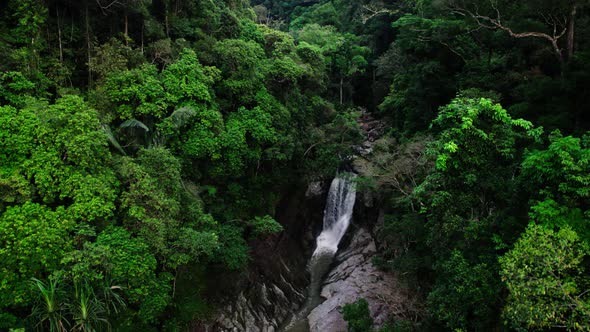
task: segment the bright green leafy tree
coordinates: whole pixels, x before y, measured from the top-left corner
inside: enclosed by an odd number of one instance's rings
[[[529,152],[523,162],[523,177],[533,193],[533,199],[530,214],[532,220],[549,227],[570,227],[575,230],[584,241],[590,241],[589,212],[585,207],[590,197],[590,148],[587,136],[582,139],[570,136],[564,137],[558,132],[554,132],[550,137],[550,146],[544,150],[536,150]]]
[[[509,293],[508,302],[504,310],[504,317],[512,327],[518,330],[565,328],[569,330],[589,331],[590,304],[587,293],[590,281],[584,269],[583,261],[588,254],[588,245],[579,239],[576,233],[567,227],[557,231],[532,223],[517,242],[512,250],[500,258],[502,280],[506,283]]]

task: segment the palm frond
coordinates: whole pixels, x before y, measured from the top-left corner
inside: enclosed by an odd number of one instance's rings
[[[32,317],[37,320],[36,327],[41,327],[48,323],[50,332],[65,332],[66,330],[65,325],[70,324],[63,315],[62,310],[63,305],[59,300],[59,281],[57,278],[51,279],[47,283],[35,278],[31,278],[31,280],[39,291],[40,295],[40,300],[33,308]]]
[[[76,297],[72,303],[68,305],[70,314],[74,324],[72,328],[73,331],[89,331],[106,330],[110,331],[111,329],[110,323],[106,317],[107,312],[104,302],[96,296],[95,292],[89,284],[85,283],[83,284],[75,285],[76,291]]]
[[[166,136],[162,134],[161,133],[160,131],[156,131],[153,136],[152,139],[152,140],[149,146],[151,148],[164,147],[166,144]]]
[[[109,142],[120,152],[124,155],[126,155],[125,151],[124,150],[116,138],[109,125],[103,124],[102,127],[103,132],[105,133]]]
[[[173,112],[167,119],[169,121],[173,124],[174,128],[178,129],[179,128],[186,124],[191,118],[197,115],[197,111],[193,108],[185,106],[178,109]]]
[[[127,129],[141,129],[145,131],[145,132],[149,132],[150,131],[148,127],[142,122],[136,119],[131,119],[124,121],[120,126],[120,128]]]
[[[109,281],[105,281],[102,288],[103,293],[102,296],[105,304],[105,308],[107,312],[107,314],[111,314],[111,311],[118,315],[120,310],[126,308],[126,304],[124,298],[118,291],[122,291],[123,287],[116,285],[109,285]]]

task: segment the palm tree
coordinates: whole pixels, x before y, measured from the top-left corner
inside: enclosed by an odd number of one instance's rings
[[[123,155],[127,155],[125,148],[132,146],[138,146],[146,148],[161,147],[165,145],[169,135],[166,134],[156,129],[148,127],[145,123],[136,119],[129,119],[120,124],[118,129],[115,133],[108,125],[103,124],[103,129],[110,143]],[[197,115],[197,111],[190,107],[181,107],[173,112],[170,116],[162,120],[161,124],[173,130],[177,130],[188,123],[189,120]],[[119,142],[121,137],[128,137],[129,144],[122,146]]]
[[[105,304],[105,308],[109,316],[113,314],[118,314],[120,310],[126,307],[125,301],[118,291],[122,291],[123,287],[115,285],[111,285],[110,278],[106,277],[103,284],[101,289],[102,293],[102,298]]]
[[[40,299],[34,307],[32,316],[38,321],[35,328],[42,330],[48,323],[50,332],[67,332],[66,326],[69,324],[64,315],[63,304],[59,300],[59,295],[61,295],[59,288],[59,282],[58,278],[50,279],[47,283],[35,278],[31,278],[34,284],[40,293]]]
[[[40,299],[33,309],[32,317],[36,322],[36,329],[42,331],[48,328],[50,332],[85,331],[91,332],[96,331],[111,331],[111,326],[107,317],[118,314],[126,305],[123,297],[118,293],[123,287],[111,285],[109,278],[105,279],[97,295],[90,284],[74,281],[73,293],[68,296],[61,290],[59,278],[50,278],[48,282],[44,282],[35,278],[31,278],[40,293]]]
[[[90,332],[106,330],[110,330],[110,325],[106,317],[107,311],[105,308],[105,303],[96,296],[91,286],[86,283],[83,284],[75,283],[75,301],[67,306],[69,310],[68,311],[72,318],[73,322],[72,331],[85,331]]]

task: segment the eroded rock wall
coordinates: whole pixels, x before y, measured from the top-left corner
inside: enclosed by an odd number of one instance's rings
[[[318,232],[317,227],[321,227],[325,197],[321,183],[316,183],[313,188],[306,190],[293,190],[278,204],[276,218],[284,226],[284,231],[279,234],[251,242],[253,262],[246,273],[231,278],[236,285],[227,285],[232,289],[224,295],[223,304],[216,314],[213,320],[204,327],[204,331],[231,331],[266,332],[277,331],[282,322],[299,308],[304,301],[309,280],[306,267],[315,245],[314,234]]]

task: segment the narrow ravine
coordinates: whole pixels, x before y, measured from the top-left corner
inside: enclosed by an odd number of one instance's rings
[[[311,311],[321,303],[320,291],[323,278],[329,269],[336,253],[340,242],[350,224],[356,197],[356,191],[354,179],[357,176],[353,173],[341,173],[334,178],[331,184],[324,211],[323,224],[323,228],[316,240],[316,247],[309,262],[308,267],[310,274],[310,283],[306,300],[301,309],[286,322],[281,330],[289,332],[309,331],[307,316]]]

